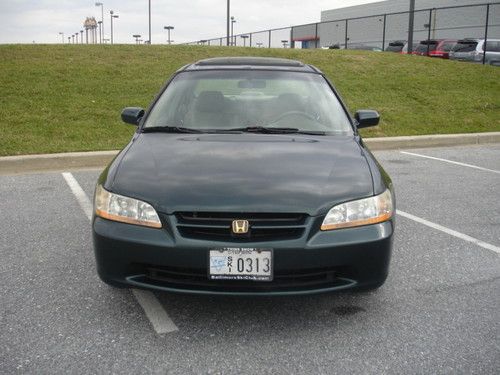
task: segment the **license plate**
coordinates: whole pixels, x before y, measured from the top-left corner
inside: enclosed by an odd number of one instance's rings
[[[272,249],[240,248],[224,248],[220,249],[210,249],[209,254],[208,277],[212,280],[239,280],[262,281],[272,281],[273,275],[273,254]]]

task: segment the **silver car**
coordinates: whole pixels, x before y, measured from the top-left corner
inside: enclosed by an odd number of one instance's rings
[[[485,39],[463,39],[458,41],[454,48],[450,51],[449,58],[453,60],[458,60],[482,63],[483,57],[486,49],[486,54],[485,63],[493,65],[500,65],[500,39],[488,39],[485,46]]]

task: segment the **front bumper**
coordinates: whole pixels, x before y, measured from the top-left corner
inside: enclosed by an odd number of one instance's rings
[[[381,285],[387,277],[391,253],[394,224],[392,220],[383,223],[356,228],[342,229],[324,232],[313,230],[308,231],[300,238],[292,240],[237,243],[199,240],[183,238],[175,229],[154,229],[110,221],[99,217],[93,217],[93,239],[98,273],[102,280],[114,286],[147,288],[165,291],[198,294],[253,295],[273,295],[308,294],[355,288],[369,288]],[[264,248],[274,248],[274,279],[270,282],[236,281],[221,281],[209,280],[207,276],[208,250],[212,248],[231,247],[241,247]]]

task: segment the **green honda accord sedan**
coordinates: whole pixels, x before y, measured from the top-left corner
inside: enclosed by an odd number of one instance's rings
[[[174,292],[205,294],[278,295],[315,293],[349,289],[370,289],[380,287],[387,279],[393,238],[395,205],[391,180],[363,143],[357,129],[378,124],[379,114],[371,110],[359,110],[352,117],[331,82],[314,66],[287,59],[237,57],[205,59],[183,67],[173,75],[147,110],[135,107],[124,108],[122,120],[138,128],[128,144],[100,175],[95,192],[92,228],[98,274],[106,283],[119,287],[139,287]]]

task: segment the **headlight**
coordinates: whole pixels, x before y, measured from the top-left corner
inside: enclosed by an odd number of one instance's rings
[[[327,214],[320,229],[324,231],[334,229],[361,226],[378,223],[389,220],[393,214],[392,194],[388,188],[384,193],[376,196],[344,203],[333,207]]]
[[[98,216],[109,220],[156,228],[161,228],[162,226],[158,216],[154,208],[148,203],[138,200],[109,192],[100,185],[98,185],[95,192],[94,206],[95,214]]]

